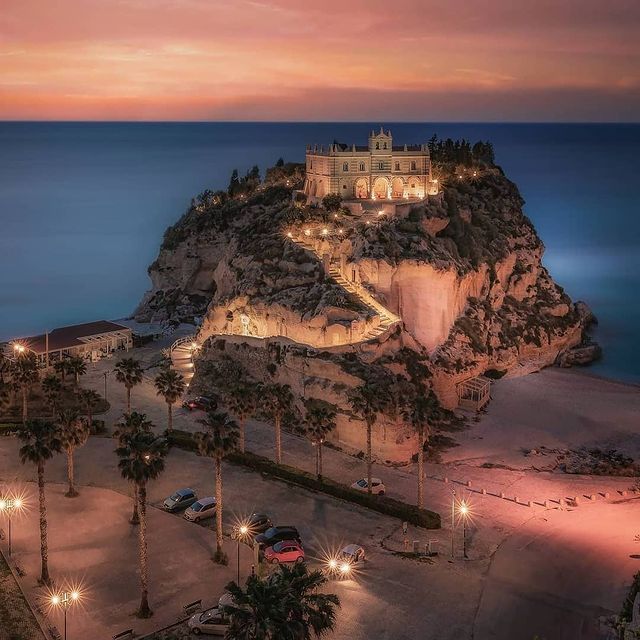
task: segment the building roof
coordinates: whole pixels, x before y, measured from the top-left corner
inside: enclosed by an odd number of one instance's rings
[[[48,335],[48,349],[50,352],[82,345],[86,343],[89,338],[102,334],[118,332],[130,332],[131,330],[127,327],[113,322],[101,320],[93,322],[53,329]],[[38,354],[46,353],[46,334],[33,336],[24,338],[17,341],[24,345],[30,350]]]

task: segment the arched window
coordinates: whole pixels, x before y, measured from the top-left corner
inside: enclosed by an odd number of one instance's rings
[[[378,150],[380,149],[379,142],[376,142],[376,149]]]
[[[386,149],[387,149],[387,145],[386,141],[383,145],[383,148]]]
[[[359,167],[360,171],[365,171],[365,164],[364,162],[360,162],[360,163]]]
[[[384,168],[384,164],[383,162],[379,162],[378,165],[379,170],[383,170]]]
[[[395,162],[395,171],[400,171],[400,164],[399,162]]]
[[[310,170],[313,169],[313,162],[311,159],[309,165]]]
[[[415,161],[411,161],[411,171],[415,171],[417,168],[416,162]]]
[[[347,172],[349,168],[348,166],[348,162],[344,162],[343,165],[343,171]]]

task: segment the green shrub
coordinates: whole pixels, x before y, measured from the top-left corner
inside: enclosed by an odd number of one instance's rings
[[[245,466],[253,470],[275,478],[335,497],[370,509],[380,513],[406,521],[413,525],[429,529],[440,529],[441,523],[440,514],[385,496],[377,496],[354,490],[347,486],[326,478],[319,482],[315,475],[299,469],[285,465],[278,465],[274,462],[262,456],[247,452],[243,453],[235,452],[228,456],[228,461],[232,463]],[[191,433],[173,429],[171,432],[165,432],[170,445],[193,451],[198,450]]]
[[[640,572],[637,572],[634,576],[629,592],[624,602],[620,615],[621,620],[628,622],[632,619],[633,606],[636,596],[640,591]]]
[[[10,435],[14,433],[20,429],[21,423],[0,423],[0,436],[5,436]]]

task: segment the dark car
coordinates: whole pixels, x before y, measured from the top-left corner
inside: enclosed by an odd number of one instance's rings
[[[196,493],[193,489],[187,488],[180,489],[164,500],[163,504],[164,510],[172,512],[179,511],[185,509],[193,504],[198,498]]]
[[[260,513],[253,513],[249,518],[247,523],[250,530],[255,534],[263,533],[264,532],[273,526],[272,522],[268,515]]]
[[[215,411],[218,405],[217,400],[213,398],[205,396],[200,396],[184,401],[182,407],[191,410],[197,409],[205,411]]]
[[[255,537],[255,542],[261,547],[269,547],[281,541],[290,540],[300,543],[300,536],[297,529],[292,526],[276,526],[268,529]]]

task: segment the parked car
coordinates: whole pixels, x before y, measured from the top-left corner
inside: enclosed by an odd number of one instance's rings
[[[211,397],[203,396],[196,396],[198,397],[184,401],[182,405],[184,409],[192,410],[197,409],[205,411],[216,411],[218,403],[216,399]]]
[[[215,516],[216,499],[213,497],[206,497],[200,499],[195,502],[185,511],[184,515],[185,519],[195,522],[199,522],[202,520]]]
[[[299,563],[305,561],[305,553],[303,547],[299,542],[292,540],[284,540],[273,545],[265,549],[264,553],[264,557],[266,561],[273,564],[277,564],[283,562],[294,562]]]
[[[261,548],[273,546],[275,544],[284,540],[293,540],[299,543],[301,542],[298,530],[292,526],[276,526],[268,529],[263,533],[259,534],[255,537],[255,541]]]
[[[185,509],[197,501],[197,493],[192,489],[188,488],[184,488],[178,490],[173,494],[164,500],[163,506],[166,511],[175,512]]]
[[[273,527],[272,521],[270,519],[268,515],[259,513],[252,513],[248,520],[248,525],[250,529],[254,534],[263,533],[268,529]]]
[[[341,561],[345,561],[351,564],[355,564],[361,562],[365,560],[365,552],[362,546],[355,544],[349,544],[342,549],[339,555],[339,558]]]
[[[381,479],[377,478],[372,478],[371,492],[376,495],[385,495],[385,486]],[[368,487],[368,483],[366,477],[355,482],[351,486],[351,488],[364,492],[367,492]]]
[[[188,622],[188,627],[191,632],[197,635],[204,634],[219,636],[225,636],[230,623],[229,619],[220,609],[216,607],[201,613],[197,613],[190,618]]]

